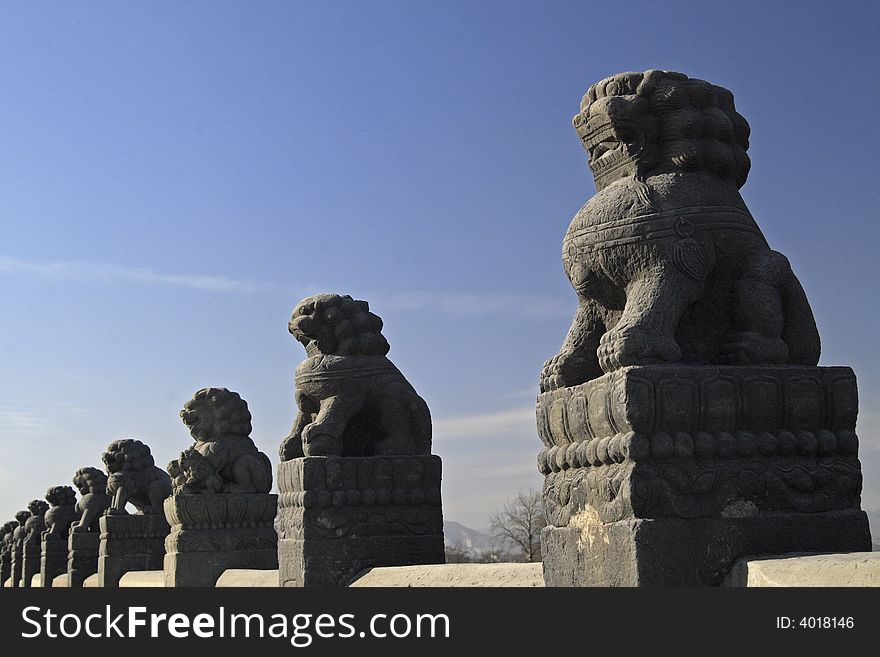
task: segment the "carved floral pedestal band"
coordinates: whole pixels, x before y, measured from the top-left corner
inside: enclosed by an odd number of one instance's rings
[[[575,387],[540,394],[537,404],[537,428],[545,447],[538,456],[538,468],[545,476],[543,500],[549,523],[542,536],[545,582],[549,586],[718,585],[741,556],[793,552],[831,552],[870,551],[871,544],[866,515],[859,509],[862,480],[855,426],[858,405],[856,381],[851,369],[843,367],[696,367],[671,365],[628,367]]]
[[[58,576],[66,573],[68,566],[68,541],[58,537],[51,538],[43,538],[41,543],[40,582],[41,587],[51,588],[53,580]]]
[[[99,550],[101,539],[100,533],[92,531],[93,532],[71,532],[68,539],[68,560],[67,564],[68,582],[68,587],[73,588],[83,587],[83,582],[90,576],[98,572]]]
[[[164,500],[164,512],[171,529],[165,541],[164,571],[166,587],[213,587],[221,574],[228,569],[260,569],[273,570],[277,568],[277,537],[274,527],[274,521],[277,511],[277,495],[267,494],[188,494],[174,495]]]
[[[164,555],[164,540],[170,530],[164,516],[159,514],[137,515],[106,515],[100,518],[100,540],[98,566],[99,587],[117,587],[123,574],[131,571],[162,570]]]
[[[374,567],[441,563],[445,562],[440,488],[442,460],[436,456],[377,456],[373,457],[304,457],[283,462],[279,465],[278,478],[280,492],[278,553],[281,586],[345,586],[361,571]]]

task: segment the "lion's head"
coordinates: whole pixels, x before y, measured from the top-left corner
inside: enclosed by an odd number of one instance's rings
[[[684,171],[704,171],[735,183],[740,188],[745,182],[751,165],[747,155],[749,132],[748,122],[735,110],[732,93],[727,89],[671,71],[650,70],[643,73],[622,73],[607,78],[591,86],[581,102],[581,111],[573,117],[573,125],[590,157],[590,167],[599,190],[622,178],[644,178],[654,174]]]
[[[49,488],[45,497],[48,502],[54,507],[60,506],[75,505],[76,501],[76,492],[69,486],[54,486],[56,487]]]
[[[180,412],[180,416],[193,438],[199,442],[208,442],[226,438],[247,438],[252,431],[251,416],[247,404],[237,393],[224,388],[203,388],[195,393]]]
[[[149,447],[140,441],[133,439],[123,439],[112,442],[102,456],[102,460],[110,474],[126,471],[141,471],[146,470],[154,466],[154,460]]]
[[[32,514],[29,510],[21,510],[15,514],[15,518],[18,523],[18,526],[23,527],[25,524],[28,518],[30,518]]]
[[[20,524],[16,521],[10,521],[3,524],[2,528],[0,528],[0,542],[6,542],[8,537],[12,535],[14,531]]]
[[[43,500],[33,500],[28,504],[28,508],[30,512],[30,517],[40,516],[44,515],[49,508],[49,504]]]
[[[289,331],[306,349],[309,356],[320,355],[386,355],[391,347],[381,333],[383,322],[378,316],[370,312],[367,301],[355,300],[348,295],[322,294],[309,297],[301,301],[294,310],[288,325]]]
[[[85,495],[91,493],[105,493],[107,484],[107,476],[102,470],[92,467],[84,467],[77,470],[72,481],[73,485],[78,489],[81,495]]]

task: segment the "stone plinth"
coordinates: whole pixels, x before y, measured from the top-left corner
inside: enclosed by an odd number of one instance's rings
[[[98,572],[99,549],[101,536],[99,532],[87,531],[75,531],[70,534],[68,541],[68,561],[67,565],[68,587],[82,587],[85,579]]]
[[[170,529],[164,515],[153,514],[139,515],[117,514],[100,517],[100,539],[98,565],[98,582],[100,587],[117,587],[121,576],[127,572],[138,570],[161,570],[163,566],[164,552],[164,541]]]
[[[21,587],[23,560],[23,551],[24,539],[15,539],[12,545],[11,552],[11,566],[10,587],[14,588]]]
[[[543,499],[549,525],[542,536],[545,581],[548,586],[719,585],[736,560],[744,556],[796,552],[845,552],[870,550],[871,544],[866,515],[859,509],[862,480],[856,433],[857,389],[853,371],[844,367],[694,367],[672,365],[628,367],[580,385],[548,392],[537,397],[537,425],[544,447],[537,460],[545,479]]]
[[[12,546],[10,545],[8,549],[4,549],[0,554],[0,586],[1,586],[12,577]]]
[[[43,538],[41,542],[41,561],[40,565],[41,585],[44,587],[52,587],[53,580],[58,576],[67,572],[68,564],[68,541],[51,535]]]
[[[277,511],[277,495],[267,494],[206,493],[173,495],[164,501],[164,512],[172,530],[165,540],[165,553],[164,561],[165,585],[169,587],[213,587],[224,570],[236,568],[277,569],[277,537],[274,527],[274,521]]]
[[[22,563],[21,578],[19,586],[26,588],[31,587],[33,577],[40,572],[41,564],[41,539],[39,534],[30,535],[23,543],[22,548]]]
[[[362,570],[373,567],[441,563],[445,561],[440,491],[441,461],[437,456],[376,456],[372,457],[304,457],[281,462],[278,472],[280,498],[278,532],[279,576],[281,586],[345,586]]]

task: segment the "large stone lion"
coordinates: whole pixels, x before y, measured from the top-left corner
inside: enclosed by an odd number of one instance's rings
[[[250,436],[252,425],[247,403],[236,393],[223,388],[205,388],[200,390],[185,404],[179,415],[196,442],[167,467],[174,480],[174,494],[191,493],[268,493],[272,485],[272,466],[267,456],[258,450]]]
[[[71,526],[79,517],[79,513],[76,502],[76,492],[69,486],[55,486],[48,490],[45,497],[51,506],[45,514],[46,529],[43,535],[43,539],[66,540]]]
[[[126,514],[125,506],[129,501],[142,515],[163,514],[163,502],[172,492],[171,481],[168,474],[156,466],[149,447],[140,441],[132,439],[123,439],[115,441],[109,445],[102,458],[108,473],[107,492],[112,498],[111,507],[105,512],[109,515]]]
[[[817,364],[820,350],[819,336],[808,301],[785,256],[770,249],[739,193],[749,171],[747,121],[735,111],[732,94],[726,89],[673,72],[651,70],[644,73],[622,73],[605,79],[589,88],[572,122],[588,154],[597,192],[573,218],[563,243],[563,265],[580,301],[577,313],[560,352],[545,364],[541,379],[542,391],[576,385],[627,365],[675,363],[750,365]]]
[[[83,467],[76,472],[73,478],[73,485],[79,490],[81,497],[77,504],[77,509],[80,514],[79,520],[72,525],[71,532],[99,532],[99,519],[111,505],[112,501],[107,492],[107,475],[98,468],[90,467]]]
[[[431,421],[428,406],[386,355],[391,347],[381,333],[383,321],[369,310],[368,302],[334,294],[321,294],[304,299],[296,307],[288,326],[290,332],[305,348],[308,358],[298,366],[295,376],[297,415],[290,434],[281,445],[280,456],[282,461],[304,456],[353,456],[431,454]]]

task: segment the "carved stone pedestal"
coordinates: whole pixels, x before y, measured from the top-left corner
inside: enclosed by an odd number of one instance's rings
[[[98,572],[98,567],[100,540],[100,534],[96,532],[80,531],[82,532],[71,532],[68,541],[68,560],[67,564],[68,582],[68,588],[78,588],[83,586],[83,582],[90,576]]]
[[[11,552],[11,587],[16,588],[22,585],[23,551],[24,539],[15,539],[12,545]]]
[[[673,365],[628,367],[575,387],[540,394],[537,406],[538,429],[545,446],[537,460],[545,479],[543,498],[549,526],[543,532],[544,575],[547,586],[719,585],[738,557],[789,552],[842,552],[872,549],[866,516],[859,508],[862,480],[856,435],[857,393],[855,375],[846,367],[694,367]]]
[[[165,499],[164,506],[165,516],[172,530],[165,540],[164,570],[166,587],[213,587],[221,574],[228,569],[276,569],[278,564],[277,539],[274,524],[277,508],[277,495],[224,493],[220,494],[179,494]]]
[[[277,470],[280,491],[278,555],[281,586],[344,586],[362,570],[373,567],[441,563],[445,562],[440,488],[442,460],[436,456],[304,457],[282,462]]]
[[[10,544],[7,549],[5,545],[3,550],[0,554],[0,588],[4,585],[7,580],[11,578],[12,574],[12,547]]]
[[[54,537],[49,538],[43,538],[41,544],[40,582],[41,587],[51,588],[54,578],[67,572],[68,564],[68,541]]]
[[[41,567],[41,540],[39,534],[34,534],[23,542],[22,551],[22,561],[21,580],[19,586],[26,588],[31,587],[31,581],[34,575],[39,574]]]
[[[100,518],[100,540],[98,566],[98,578],[100,587],[117,587],[122,575],[130,571],[153,570],[162,570],[164,555],[164,541],[170,529],[163,515],[154,514],[140,515],[106,515]]]

